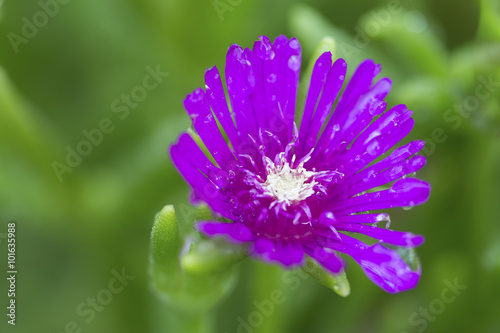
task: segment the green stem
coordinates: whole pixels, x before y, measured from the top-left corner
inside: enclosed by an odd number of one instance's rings
[[[215,320],[213,312],[193,313],[185,312],[170,306],[168,306],[163,316],[163,329],[160,331],[167,333],[173,332],[180,333],[211,333],[215,332]]]
[[[255,269],[254,288],[254,292],[255,298],[252,302],[251,308],[253,312],[256,310],[261,313],[263,320],[262,325],[255,327],[255,333],[280,333],[284,331],[285,309],[285,304],[275,304],[271,295],[277,290],[281,292],[283,296],[286,292],[282,282],[283,270],[278,266],[271,266],[259,263],[256,263]],[[253,301],[257,302],[261,305],[265,303],[269,304],[272,302],[273,309],[267,313],[262,313],[262,310],[257,309]]]

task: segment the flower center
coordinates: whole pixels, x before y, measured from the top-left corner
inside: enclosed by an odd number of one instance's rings
[[[288,206],[294,203],[304,200],[315,193],[314,187],[318,184],[313,177],[316,173],[312,171],[308,171],[303,167],[303,163],[300,163],[296,168],[292,168],[288,162],[280,163],[277,165],[270,160],[266,167],[267,175],[266,181],[261,185],[265,196],[272,197],[277,201]]]

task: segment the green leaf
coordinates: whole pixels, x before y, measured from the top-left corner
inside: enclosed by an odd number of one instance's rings
[[[5,70],[0,67],[0,111],[0,146],[8,145],[11,149],[22,152],[27,156],[29,162],[35,164],[42,169],[45,169],[57,156],[53,149],[60,140],[54,135],[56,131],[37,109],[31,106],[18,91]],[[55,177],[51,174],[51,180]]]
[[[485,39],[491,41],[500,42],[500,3],[496,0],[481,0],[481,13],[478,34]]]
[[[340,296],[345,297],[350,294],[350,285],[346,275],[344,271],[336,275],[326,270],[311,257],[307,256],[306,260],[306,264],[302,268],[303,270],[316,280],[322,284],[335,292]]]
[[[328,22],[322,15],[312,8],[302,4],[292,6],[289,16],[289,25],[292,32],[300,41],[305,53],[309,52],[312,54],[318,44],[324,37],[331,37],[335,42],[335,56],[342,58],[347,62],[347,75],[350,76],[358,65],[364,60],[368,58],[372,59],[383,66],[385,75],[389,75],[394,81],[402,75],[401,71],[396,70],[393,60],[380,51],[374,43],[362,47],[355,41],[354,37]]]
[[[369,35],[367,26],[374,21],[372,14],[367,14],[360,19],[358,27],[359,27],[358,34],[364,38],[367,42],[378,41],[382,41],[388,48],[391,54],[397,55],[406,68],[412,69],[416,72],[430,76],[446,78],[448,73],[447,55],[443,43],[435,36],[437,35],[430,26],[425,16],[416,11],[407,12],[403,10],[401,13],[393,14],[389,14],[388,23],[386,24],[376,25],[381,28],[375,34]]]

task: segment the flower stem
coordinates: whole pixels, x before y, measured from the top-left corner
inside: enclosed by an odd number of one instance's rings
[[[284,331],[284,322],[285,308],[284,304],[275,304],[273,301],[273,296],[276,291],[280,293],[284,299],[286,299],[284,286],[282,281],[283,271],[279,266],[272,266],[256,263],[255,270],[255,279],[254,290],[255,299],[253,303],[253,311],[257,310],[263,318],[262,324],[255,327],[255,333],[280,333]],[[261,305],[261,309],[255,308],[255,302]],[[262,306],[267,307],[265,310]]]
[[[194,333],[215,333],[215,320],[212,312],[196,313],[189,313],[176,309],[172,307],[168,307],[165,316],[164,328],[163,332]]]

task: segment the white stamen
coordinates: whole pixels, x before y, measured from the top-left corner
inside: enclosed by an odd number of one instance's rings
[[[304,162],[301,162],[296,168],[291,167],[289,162],[283,157],[276,164],[269,159],[268,158],[266,165],[267,177],[264,183],[260,184],[263,190],[263,195],[275,198],[275,202],[283,204],[285,207],[304,200],[315,193],[315,188],[318,183],[313,177],[317,172],[306,170],[303,166]],[[292,162],[296,159],[292,158]]]

